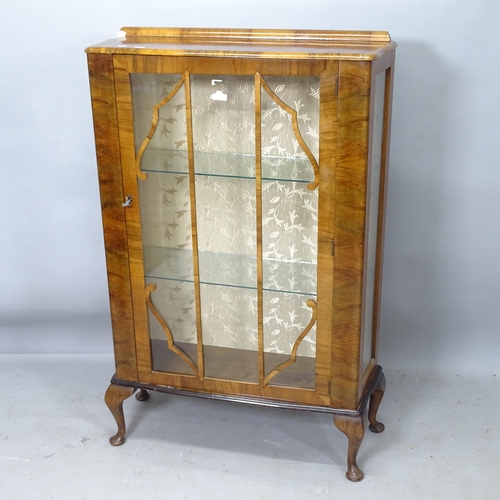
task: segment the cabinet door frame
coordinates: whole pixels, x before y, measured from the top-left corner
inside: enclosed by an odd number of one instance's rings
[[[137,355],[138,377],[140,382],[155,385],[166,385],[189,390],[232,395],[240,394],[315,405],[330,406],[331,368],[333,254],[335,165],[336,149],[338,61],[308,60],[245,59],[127,55],[114,55],[113,60],[123,183],[123,197],[130,194],[136,202],[126,209],[126,222],[133,307],[134,312],[135,348]],[[316,388],[312,390],[267,385],[263,387],[253,384],[215,379],[200,380],[194,376],[182,375],[153,371],[151,364],[151,349],[148,330],[144,288],[143,260],[133,130],[130,73],[161,73],[181,74],[186,71],[191,74],[220,74],[253,75],[257,72],[262,75],[299,76],[315,75],[320,77],[320,140],[318,258],[318,299],[316,377]]]

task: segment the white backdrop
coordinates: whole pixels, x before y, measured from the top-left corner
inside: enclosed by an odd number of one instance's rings
[[[497,45],[500,22],[500,3],[496,0],[301,0],[240,2],[224,0],[143,1],[89,0],[82,2],[22,0],[2,3],[0,86],[1,209],[0,214],[0,352],[110,352],[111,341],[102,235],[85,47],[113,36],[121,26],[170,26],[388,30],[399,45],[396,68],[380,355],[382,365],[463,371],[496,369],[500,351],[500,269],[499,258],[500,170],[499,166],[500,62]]]

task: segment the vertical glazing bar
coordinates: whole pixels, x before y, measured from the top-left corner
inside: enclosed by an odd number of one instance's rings
[[[197,348],[198,372],[199,379],[203,381],[204,375],[204,366],[202,332],[201,303],[200,290],[198,248],[197,227],[196,201],[195,182],[194,157],[192,116],[190,82],[190,74],[186,71],[184,75],[185,98],[186,106],[187,137],[188,151],[189,178],[190,194],[191,221],[194,281],[196,316]]]
[[[264,368],[264,350],[263,327],[263,274],[262,231],[262,183],[261,160],[261,74],[255,73],[255,85],[254,89],[255,95],[255,140],[256,154],[255,156],[256,166],[255,170],[256,174],[256,218],[257,262],[257,286],[258,308],[258,348],[259,370],[259,384],[263,388],[265,375]]]

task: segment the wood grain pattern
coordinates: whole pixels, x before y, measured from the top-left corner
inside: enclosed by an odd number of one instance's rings
[[[124,210],[126,216],[127,238],[133,309],[133,315],[137,361],[137,368],[139,380],[147,373],[151,372],[151,358],[149,336],[147,305],[144,296],[145,284],[140,209],[138,183],[142,181],[137,177],[132,104],[130,73],[118,67],[114,58],[113,62],[114,68],[117,113],[119,125],[119,132],[123,187],[124,192],[131,194],[135,202]]]
[[[263,261],[262,238],[262,161],[261,138],[261,93],[262,77],[257,71],[254,77],[255,107],[255,171],[256,193],[256,243],[257,251],[256,255],[257,271],[257,315],[259,370],[259,382],[262,388],[265,384],[264,382],[265,374],[264,343],[264,334],[263,293]]]
[[[341,61],[339,65],[339,83],[338,110],[339,114],[335,198],[335,261],[333,285],[332,372],[332,405],[341,408],[356,408],[361,394],[361,387],[359,373],[360,360],[362,295],[364,260],[366,193],[370,96],[370,65],[366,63]]]
[[[134,165],[134,149],[129,73],[183,73],[185,68],[197,73],[217,71],[222,74],[253,74],[266,70],[266,74],[301,75],[321,75],[327,65],[316,61],[267,61],[245,60],[241,61],[221,60],[202,60],[194,58],[186,59],[154,57],[132,57],[114,56],[116,86],[118,95],[121,140],[122,158],[124,174],[124,189],[138,199],[137,182]],[[139,371],[139,376],[142,381],[160,380],[168,385],[183,383],[180,379],[174,380],[159,373],[152,374],[151,355],[151,345],[148,332],[147,317],[147,310],[143,296],[144,284],[140,220],[138,203],[129,209],[127,221],[129,225],[129,241],[131,257],[131,271],[136,290],[142,285],[142,291],[134,300],[135,322]],[[322,374],[320,380],[322,394],[313,400],[318,404],[329,404],[328,389],[328,375]],[[248,390],[244,387],[236,389],[233,383],[219,381],[217,387],[225,392],[236,390]],[[271,392],[273,397],[279,397],[274,389]],[[318,357],[324,359],[325,353]],[[325,366],[324,360],[321,366]]]
[[[239,75],[249,75],[254,76],[257,71],[261,75],[292,76],[313,76],[322,74],[327,66],[333,62],[320,60],[264,60],[256,58],[246,59],[226,59],[222,57],[170,57],[157,55],[143,56],[115,55],[112,62],[116,71],[124,71],[130,73],[184,74],[185,70],[190,74],[216,74]]]
[[[145,290],[146,303],[148,308],[159,323],[166,336],[169,349],[180,357],[191,369],[198,377],[200,377],[198,368],[195,363],[189,355],[175,344],[172,334],[167,324],[152,302],[151,294],[157,287],[153,284],[149,284]]]
[[[125,33],[127,38],[141,38],[145,37],[181,39],[185,41],[198,40],[206,41],[239,42],[246,44],[268,42],[277,42],[289,44],[312,43],[322,43],[331,44],[340,42],[349,44],[364,43],[373,43],[388,44],[391,40],[389,33],[385,31],[312,30],[260,29],[182,28],[158,27],[124,27],[120,29]]]
[[[312,309],[311,319],[306,327],[296,340],[293,346],[291,351],[290,358],[280,364],[275,368],[264,378],[263,385],[267,385],[270,381],[274,377],[283,370],[296,363],[297,357],[297,352],[301,342],[309,332],[312,328],[316,322],[317,312],[317,305],[315,301],[311,299],[307,301],[307,305]]]
[[[343,409],[309,403],[305,405],[297,402],[291,402],[280,399],[267,398],[241,395],[235,393],[229,394],[215,393],[186,390],[164,385],[151,385],[147,383],[123,380],[119,379],[115,376],[111,380],[112,384],[146,390],[172,394],[176,394],[223,401],[234,402],[251,405],[260,406],[269,406],[293,410],[307,411],[325,413],[340,416],[345,416],[356,417],[361,415],[367,408],[370,396],[380,380],[380,377],[383,372],[382,367],[378,366],[375,371],[371,382],[359,403],[358,407],[354,410]],[[310,393],[313,391],[306,391]]]
[[[384,424],[377,420],[377,413],[385,392],[386,386],[386,380],[383,372],[380,377],[379,381],[372,394],[371,394],[368,414],[368,418],[370,423],[369,428],[372,432],[377,433],[383,432],[385,428]]]
[[[198,378],[203,381],[204,373],[204,369],[203,348],[201,300],[200,281],[199,264],[198,243],[197,220],[196,192],[195,177],[194,152],[194,143],[192,117],[191,94],[190,75],[186,70],[184,76],[185,94],[186,114],[189,176],[190,204],[192,246],[193,264],[194,286],[196,317],[196,332],[198,355]]]
[[[332,310],[333,294],[334,241],[334,220],[335,208],[334,204],[335,180],[337,141],[338,103],[337,99],[338,79],[338,61],[327,61],[320,76],[320,132],[319,155],[320,174],[318,208],[317,297],[318,304],[316,334],[316,391],[330,403],[331,383],[331,362],[333,308]]]
[[[153,114],[152,123],[149,131],[146,137],[138,150],[135,163],[136,165],[137,176],[142,180],[147,180],[147,173],[141,171],[141,162],[142,156],[146,148],[151,140],[153,136],[156,131],[157,126],[159,117],[159,109],[170,101],[177,93],[185,80],[185,74],[179,80],[170,93],[166,96],[158,103],[154,106],[152,110]]]
[[[117,372],[104,398],[117,422],[118,432],[110,441],[117,446],[125,441],[123,401],[139,388],[139,399],[145,400],[150,390],[253,404],[332,413],[335,424],[349,440],[347,478],[356,482],[364,477],[356,462],[368,419],[371,431],[380,432],[385,428],[376,418],[385,388],[385,379],[377,359],[384,226],[395,44],[386,32],[331,31],[125,28],[127,39],[107,41],[87,49],[88,54],[101,194]],[[254,75],[255,88],[255,113],[258,327],[258,351],[203,346],[197,239],[197,228],[190,74]],[[315,179],[307,188],[319,190],[317,270],[317,301],[307,302],[313,310],[310,322],[295,341],[289,359],[279,354],[264,353],[261,128],[261,88],[290,116],[295,137],[313,166]],[[183,87],[185,95],[197,331],[195,344],[176,344],[166,322],[154,306],[151,295],[155,285],[145,283],[138,185],[147,175],[140,171],[141,157],[157,129],[159,109]],[[373,320],[372,359],[363,374],[361,365],[367,193],[370,135],[370,112],[375,74],[386,71],[386,79]],[[296,112],[275,94],[261,75],[320,76],[320,138],[318,159],[313,156],[300,133]],[[131,73],[183,75],[171,93],[153,107],[152,125],[137,154],[135,148],[130,77]],[[316,359],[297,356],[298,346],[316,323]],[[166,341],[149,339],[148,309],[164,329]],[[274,368],[266,375],[265,364],[271,355]],[[124,209],[124,194],[130,194],[134,202]]]
[[[321,79],[320,112],[319,198],[318,247],[318,286],[316,391],[314,395],[285,390],[281,395],[275,392],[275,387],[249,388],[247,384],[230,381],[208,381],[206,386],[187,376],[157,373],[151,367],[151,345],[147,331],[147,307],[134,300],[137,353],[141,380],[206,391],[208,387],[215,392],[219,391],[226,394],[232,391],[289,399],[295,397],[344,409],[354,409],[359,402],[363,384],[358,374],[362,270],[363,266],[364,218],[366,190],[367,130],[370,64],[357,61],[309,61],[289,60],[269,61],[264,59],[182,58],[127,56],[114,56],[124,189],[137,200],[137,177],[130,161],[133,142],[129,73],[180,73],[189,72],[215,74],[319,75]],[[140,221],[138,207],[133,205],[127,211],[130,263],[133,289],[144,283],[140,237]]]
[[[286,59],[295,60],[376,60],[395,48],[396,44],[390,41],[388,32],[362,31],[252,30],[172,28],[123,28],[126,32],[126,38],[109,40],[87,48],[88,53],[104,53],[138,55],[156,55],[182,57],[190,57],[195,56],[233,58],[237,59],[248,58],[273,59],[278,61]]]
[[[292,129],[297,140],[300,146],[308,158],[314,170],[314,181],[308,184],[307,187],[309,190],[313,190],[317,188],[319,183],[319,166],[314,156],[304,140],[300,131],[298,121],[298,114],[296,110],[285,103],[274,93],[262,76],[260,76],[260,83],[267,93],[275,103],[285,111],[291,115],[292,125]],[[260,106],[259,108],[259,118],[260,116]]]
[[[116,385],[112,383],[108,388],[105,394],[105,402],[114,417],[118,427],[117,433],[109,439],[110,444],[114,446],[119,446],[125,443],[126,439],[125,436],[126,428],[123,410],[123,402],[133,394],[136,390],[135,388]]]
[[[127,230],[125,216],[125,209],[121,206],[124,200],[118,130],[118,126],[112,58],[108,55],[88,54],[88,63],[98,171],[108,280],[116,371],[119,377],[131,380],[138,380],[137,363],[135,344],[131,288],[128,260]]]
[[[334,422],[337,428],[347,436],[348,440],[347,470],[346,475],[347,479],[353,482],[361,481],[364,477],[364,473],[360,469],[357,464],[357,455],[365,434],[366,422],[366,410],[362,414],[362,415],[354,417],[346,416],[334,416]]]
[[[375,388],[380,381],[380,377],[383,372],[382,367],[378,366],[374,372],[372,381],[367,388],[357,408],[353,410],[337,408],[334,408],[327,405],[317,405],[311,402],[305,404],[295,401],[290,401],[268,397],[240,394],[233,392],[229,394],[195,391],[187,389],[177,388],[173,386],[157,384],[153,385],[143,382],[130,381],[119,379],[115,376],[112,377],[111,383],[116,385],[166,393],[184,395],[215,400],[227,401],[259,406],[270,406],[294,410],[317,412],[330,414],[340,416],[349,416],[354,417],[359,416],[367,409],[370,397]],[[311,394],[314,391],[305,391],[301,390],[300,393],[307,393]],[[258,387],[258,384],[254,384],[253,387]],[[195,380],[196,378],[190,377]]]

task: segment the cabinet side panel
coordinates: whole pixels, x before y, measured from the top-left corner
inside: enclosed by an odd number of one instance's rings
[[[340,61],[339,66],[338,133],[335,200],[335,255],[333,289],[332,374],[332,405],[341,408],[356,408],[358,401],[362,298],[363,260],[365,228],[366,187],[368,152],[370,78],[370,63]]]
[[[94,128],[99,179],[109,289],[116,369],[116,374],[120,379],[137,380],[137,368],[128,259],[127,237],[124,208],[122,207],[123,197],[121,168],[112,61],[111,55],[89,54],[88,59]]]

